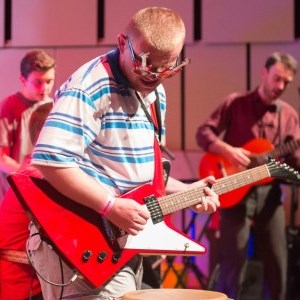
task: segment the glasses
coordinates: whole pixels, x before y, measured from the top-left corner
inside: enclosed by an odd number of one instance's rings
[[[129,38],[127,36],[128,45],[131,57],[134,65],[133,72],[138,75],[143,76],[143,77],[151,80],[160,79],[164,79],[169,78],[173,76],[182,70],[183,67],[190,63],[190,59],[186,58],[179,64],[178,63],[178,57],[175,64],[176,65],[169,67],[160,67],[156,68],[156,72],[154,72],[150,69],[153,69],[152,65],[147,65],[147,59],[150,53],[148,51],[147,53],[143,52],[141,54],[137,55],[134,51],[131,43]]]

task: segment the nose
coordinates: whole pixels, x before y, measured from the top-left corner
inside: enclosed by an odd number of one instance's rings
[[[41,83],[40,88],[40,89],[42,92],[46,92],[49,91],[49,84],[45,83]]]
[[[279,90],[283,91],[286,87],[286,82],[283,80],[279,80],[277,86]]]

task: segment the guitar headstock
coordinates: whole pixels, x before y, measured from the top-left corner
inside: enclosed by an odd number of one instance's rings
[[[284,180],[291,183],[300,184],[300,173],[294,169],[289,166],[288,164],[279,162],[274,159],[270,159],[268,163],[266,165],[270,173],[271,177]]]

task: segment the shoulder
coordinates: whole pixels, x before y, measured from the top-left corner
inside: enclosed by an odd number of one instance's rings
[[[87,62],[82,65],[70,75],[68,79],[60,86],[56,94],[56,98],[60,96],[62,92],[71,91],[77,91],[77,93],[83,93],[87,95],[97,93],[100,89],[104,87],[108,87],[112,78],[107,57],[107,53],[102,55],[94,58]]]
[[[12,94],[4,98],[0,101],[0,107],[4,107],[3,106],[15,104],[17,102],[21,101],[21,100],[18,95],[18,93],[13,93],[15,94]]]
[[[221,107],[235,109],[239,107],[243,107],[247,106],[247,103],[251,103],[253,99],[253,93],[249,93],[235,92],[227,95],[221,105]]]
[[[285,113],[290,115],[293,116],[297,115],[298,117],[298,114],[296,110],[292,105],[285,101],[281,99],[280,99],[278,100],[277,101],[277,105],[281,111],[282,110]]]
[[[17,111],[20,105],[18,105],[23,103],[18,95],[18,93],[15,93],[5,98],[0,101],[0,114],[1,116],[9,114],[11,114],[16,111]]]
[[[238,102],[244,101],[244,102],[248,101],[252,101],[252,100],[255,96],[255,92],[248,92],[244,93],[240,92],[234,92],[230,94],[225,98],[225,102],[229,103]]]
[[[165,102],[166,100],[166,93],[164,88],[162,84],[160,84],[156,89],[159,96],[160,100],[161,101]]]
[[[73,87],[78,85],[82,85],[86,80],[90,80],[91,76],[93,76],[94,73],[98,72],[100,67],[102,63],[102,56],[98,56],[86,62],[77,68],[62,85],[61,88],[66,88]],[[99,73],[98,76],[99,78]]]

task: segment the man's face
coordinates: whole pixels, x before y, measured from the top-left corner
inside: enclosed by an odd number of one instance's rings
[[[285,65],[279,62],[271,66],[269,70],[265,69],[263,70],[262,79],[262,90],[264,95],[263,100],[268,104],[280,97],[281,95],[292,81],[293,81],[294,75],[292,71],[285,67]]]
[[[29,74],[27,78],[21,76],[21,81],[23,85],[22,92],[25,97],[30,100],[34,101],[38,101],[43,100],[47,98],[51,92],[54,84],[55,76],[55,69],[53,68],[49,70],[44,72],[36,71],[34,71]]]
[[[167,74],[176,75],[169,72],[171,70],[178,64],[178,59],[182,48],[181,44],[171,52],[166,53],[162,53],[142,42],[133,42],[125,38],[123,58],[123,71],[132,88],[142,93],[147,94],[151,92],[168,77]]]

